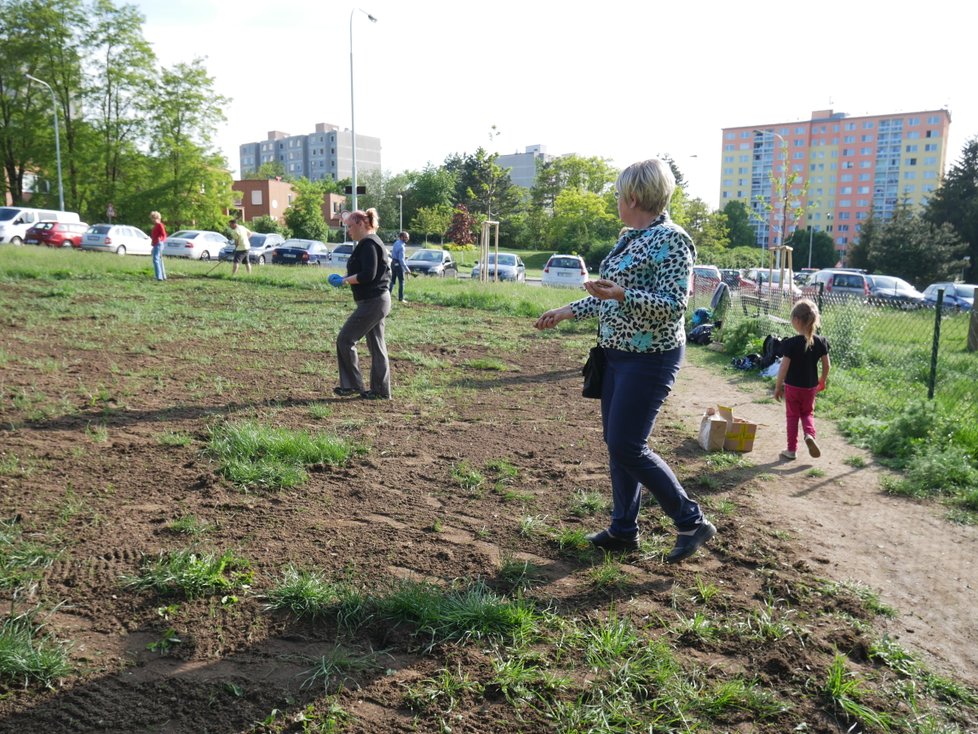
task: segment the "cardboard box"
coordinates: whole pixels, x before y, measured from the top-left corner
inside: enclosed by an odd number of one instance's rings
[[[757,429],[757,424],[734,416],[731,408],[724,406],[718,406],[718,414],[725,419],[726,429],[723,450],[746,453],[752,451]]]
[[[707,409],[706,413],[702,416],[699,433],[699,443],[702,448],[709,452],[722,450],[724,447],[727,425],[726,419],[718,414],[713,407]]]

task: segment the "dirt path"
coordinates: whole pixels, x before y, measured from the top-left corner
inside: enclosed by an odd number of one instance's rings
[[[797,556],[823,575],[838,581],[850,579],[866,584],[879,593],[881,601],[897,610],[899,615],[889,621],[888,634],[903,647],[921,652],[933,670],[978,683],[978,527],[948,523],[940,505],[918,503],[883,493],[878,485],[884,469],[873,463],[870,454],[847,443],[830,420],[817,420],[822,457],[811,460],[802,444],[797,462],[784,462],[777,457],[784,447],[783,406],[754,402],[766,395],[757,385],[738,385],[735,378],[724,379],[708,368],[686,365],[669,404],[695,430],[706,406],[717,403],[733,406],[736,414],[761,424],[751,458],[757,468],[776,477],[753,492],[753,501],[774,529],[788,530],[797,541]],[[863,456],[868,464],[859,470],[844,463],[846,457]],[[814,466],[826,472],[823,477],[806,476]]]

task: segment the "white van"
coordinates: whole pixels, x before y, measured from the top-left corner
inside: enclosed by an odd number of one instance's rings
[[[6,207],[0,207],[0,243],[10,243],[16,245],[21,245],[28,229],[39,221],[80,222],[80,218],[77,213],[24,207]]]

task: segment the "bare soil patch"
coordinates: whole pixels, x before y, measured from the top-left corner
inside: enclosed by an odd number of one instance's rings
[[[463,369],[438,410],[400,398],[389,404],[332,397],[333,363],[323,354],[242,353],[218,337],[208,344],[216,365],[233,365],[234,390],[190,398],[180,363],[188,343],[104,354],[58,342],[6,339],[1,451],[31,470],[0,477],[0,513],[38,541],[57,539],[61,554],[27,601],[61,605],[48,621],[49,631],[73,642],[71,654],[79,674],[52,691],[8,687],[0,700],[0,732],[187,732],[302,731],[295,715],[326,697],[323,687],[302,687],[311,660],[333,649],[338,633],[334,625],[283,618],[264,610],[262,597],[289,563],[368,583],[401,578],[438,580],[481,577],[495,584],[502,558],[531,558],[543,571],[530,596],[569,617],[588,617],[613,602],[634,618],[656,620],[690,608],[680,593],[699,576],[721,586],[734,609],[768,595],[794,598],[815,576],[868,583],[900,616],[878,624],[940,672],[978,685],[978,634],[974,623],[977,529],[947,524],[939,509],[881,495],[876,466],[855,470],[842,461],[861,452],[847,445],[825,420],[819,423],[823,459],[780,463],[781,406],[756,402],[759,390],[692,365],[686,367],[652,437],[656,449],[667,455],[693,495],[706,503],[731,502],[732,514],[712,514],[721,535],[688,563],[670,568],[653,556],[628,565],[631,582],[611,595],[587,583],[588,562],[569,557],[547,540],[521,537],[519,517],[546,514],[552,523],[596,529],[604,518],[578,519],[567,512],[569,498],[580,489],[608,490],[597,403],[579,398],[579,361],[553,340],[532,339],[527,325],[526,349],[506,357],[508,372]],[[314,467],[309,483],[293,490],[247,493],[224,480],[202,451],[210,421],[256,417],[279,426],[333,431],[365,443],[370,451],[343,468]],[[446,646],[426,655],[400,630],[372,629],[361,647],[384,652],[376,669],[355,674],[335,697],[352,716],[345,732],[434,731],[404,703],[405,687],[456,663],[474,671],[489,669],[479,646]],[[136,572],[142,559],[188,545],[166,525],[189,514],[216,528],[200,541],[204,546],[238,553],[253,564],[254,588],[231,603],[218,597],[177,601],[121,588],[120,577]],[[693,662],[756,675],[767,685],[797,697],[797,717],[813,732],[845,731],[805,698],[799,686],[808,663],[834,649],[858,650],[862,643],[845,624],[827,619],[804,645],[789,640],[777,648],[690,640],[682,652]],[[714,473],[694,441],[702,409],[719,401],[763,424],[749,467]],[[118,397],[122,377],[111,365],[124,363],[127,375],[165,367],[152,386],[103,403],[70,393],[70,411],[34,420],[8,397],[21,390],[60,396],[76,375]],[[490,692],[460,705],[456,732],[551,731],[551,723],[542,718],[517,720],[513,708]],[[518,467],[519,502],[493,491],[465,492],[452,477],[452,467],[462,460],[478,468],[501,458]],[[476,345],[445,352],[433,343],[430,354],[458,366],[492,355]],[[292,381],[294,364],[325,359],[324,376]],[[147,648],[172,627],[182,640],[167,656]],[[424,367],[396,357],[395,390]],[[189,433],[189,446],[164,446],[159,438],[166,433]],[[69,365],[64,372],[30,369],[31,359]],[[729,731],[779,731],[734,720]],[[643,520],[650,533],[662,531],[654,507]],[[278,728],[255,726],[278,710]],[[331,409],[326,417],[313,417],[312,406]]]

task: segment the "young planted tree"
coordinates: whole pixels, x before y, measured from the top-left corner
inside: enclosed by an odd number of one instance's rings
[[[423,207],[418,209],[410,224],[411,230],[424,233],[424,240],[427,245],[429,235],[437,233],[444,244],[444,236],[452,224],[453,212],[452,208],[445,203],[430,207]]]

